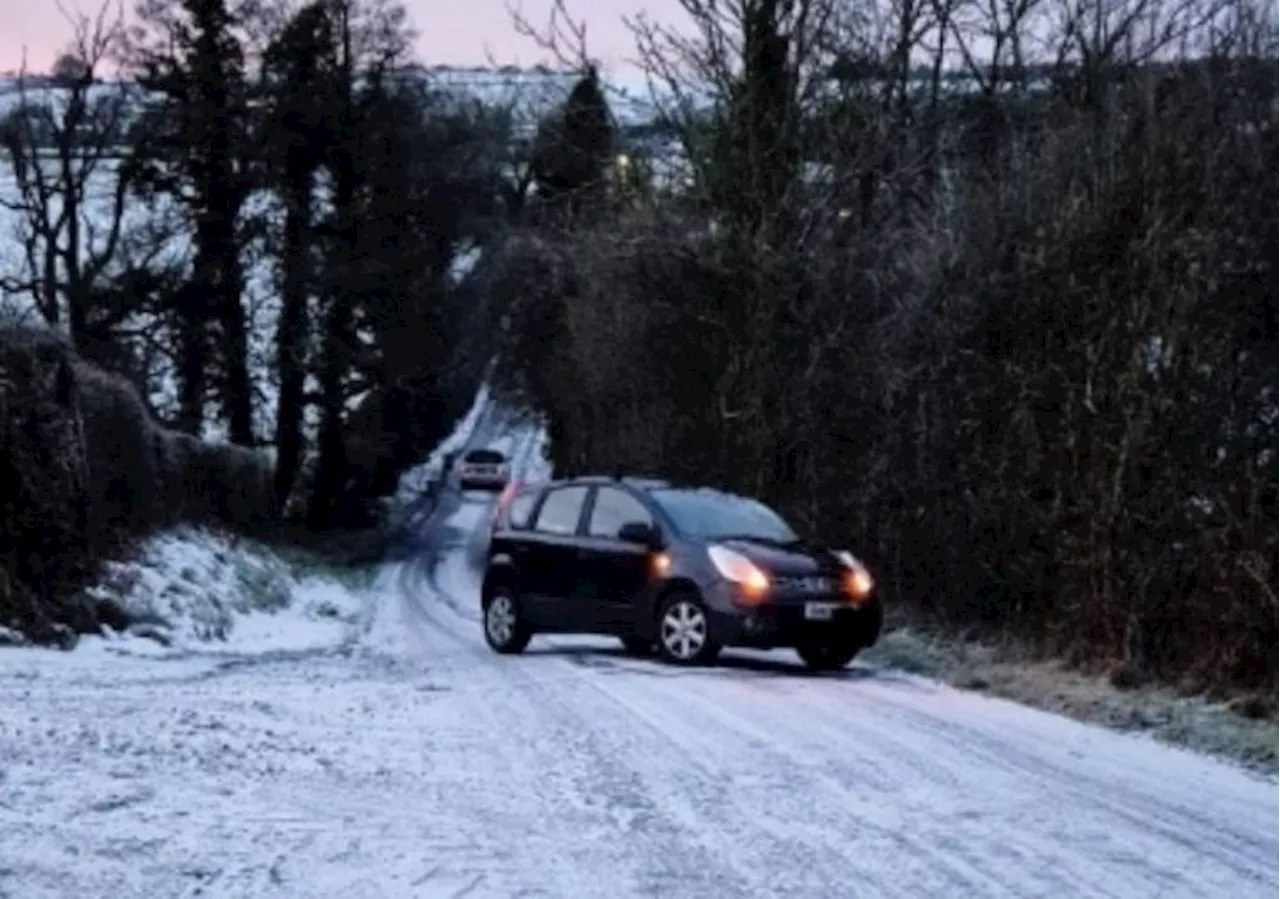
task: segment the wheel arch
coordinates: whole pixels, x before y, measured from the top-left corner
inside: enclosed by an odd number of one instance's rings
[[[493,560],[485,574],[481,590],[481,597],[482,605],[488,602],[494,591],[501,586],[514,586],[516,579],[516,570],[510,559],[499,556]]]
[[[701,590],[695,581],[687,577],[675,577],[664,582],[654,593],[648,611],[648,619],[656,625],[657,617],[664,601],[672,595],[683,593],[692,593],[705,603]]]

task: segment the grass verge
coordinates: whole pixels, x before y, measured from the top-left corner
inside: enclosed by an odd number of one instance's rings
[[[1143,686],[1123,690],[1104,676],[1078,672],[1059,661],[1039,659],[1012,643],[996,644],[943,636],[906,626],[887,631],[878,644],[862,656],[866,661],[924,675],[963,689],[977,691],[1116,730],[1146,734],[1164,742],[1232,761],[1260,773],[1276,776],[1278,735],[1275,697],[1252,697],[1228,701],[1181,694],[1169,687]]]

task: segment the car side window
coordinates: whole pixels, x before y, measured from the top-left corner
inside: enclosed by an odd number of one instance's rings
[[[628,492],[615,488],[603,487],[598,490],[588,525],[588,534],[593,537],[616,538],[623,525],[634,522],[653,524],[652,516],[642,503]]]
[[[524,530],[529,526],[531,513],[537,497],[537,492],[529,491],[518,494],[512,501],[508,509],[507,520],[508,527],[517,530]]]
[[[547,496],[539,511],[535,528],[539,532],[557,535],[572,535],[576,533],[583,504],[588,488],[580,485],[553,489]]]

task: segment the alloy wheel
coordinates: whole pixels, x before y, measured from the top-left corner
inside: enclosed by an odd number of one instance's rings
[[[486,610],[485,625],[491,641],[497,646],[505,646],[511,643],[515,635],[517,624],[517,617],[515,608],[511,598],[503,594],[498,594],[491,599]]]
[[[708,624],[705,612],[695,603],[689,600],[681,599],[671,604],[664,613],[660,623],[660,640],[670,656],[679,661],[687,662],[697,658],[707,644],[708,636]]]

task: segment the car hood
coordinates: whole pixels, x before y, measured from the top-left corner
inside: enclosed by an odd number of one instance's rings
[[[742,554],[768,573],[786,576],[821,574],[837,574],[845,569],[831,550],[816,544],[806,543],[785,546],[762,540],[736,538],[717,542],[722,545]]]

